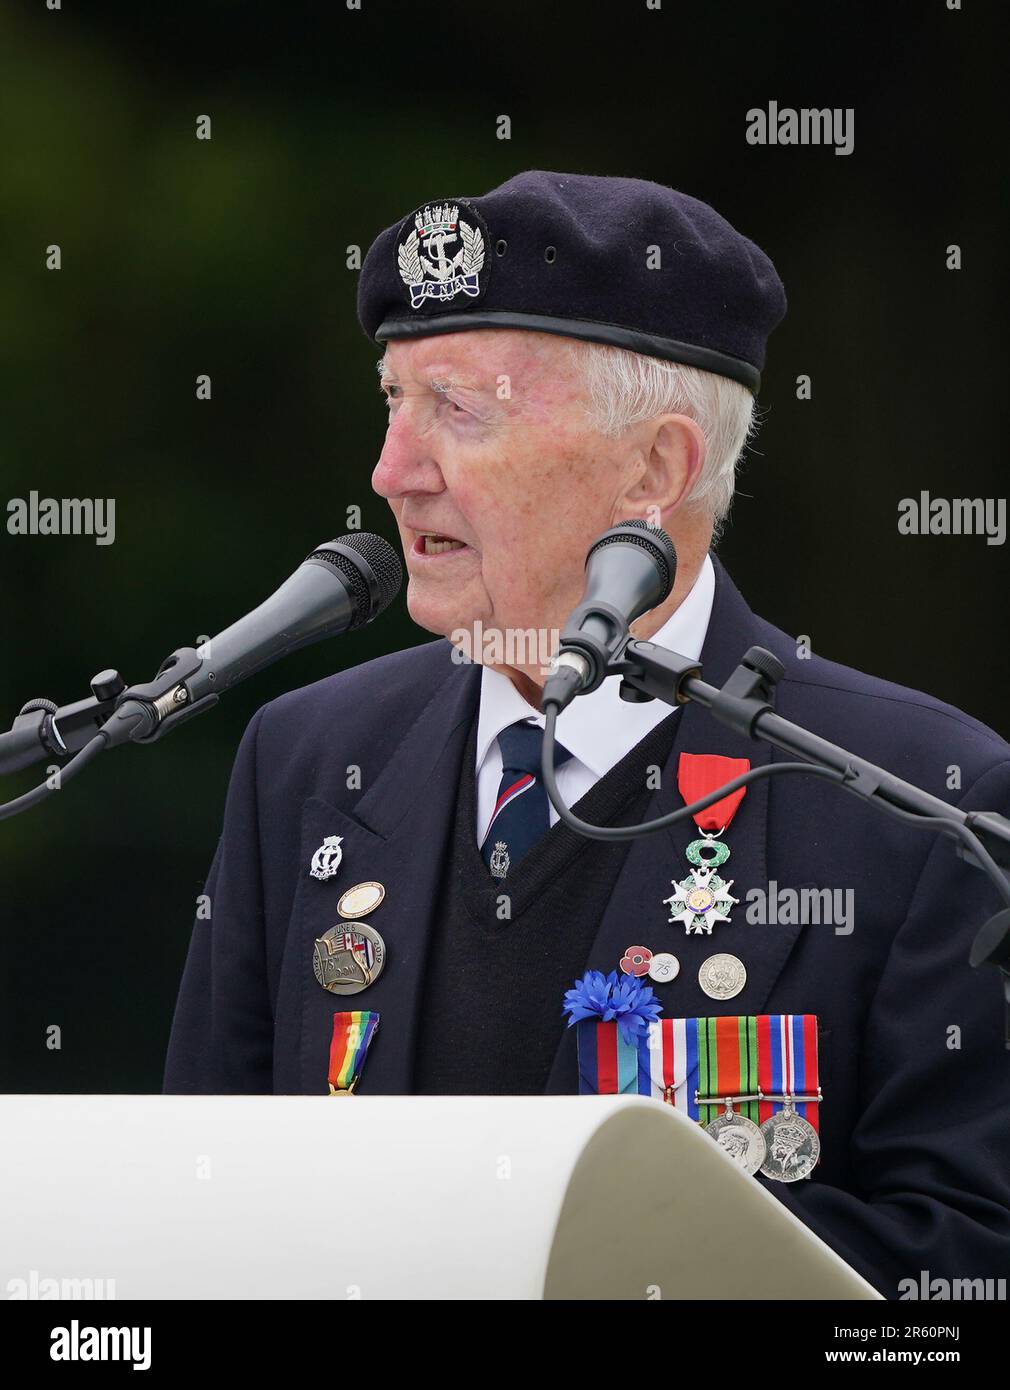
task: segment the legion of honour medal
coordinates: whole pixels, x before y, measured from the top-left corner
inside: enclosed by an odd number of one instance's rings
[[[702,833],[702,838],[691,841],[685,853],[692,869],[683,880],[671,879],[674,892],[662,902],[670,909],[669,923],[683,922],[687,934],[711,934],[715,922],[729,922],[731,909],[740,901],[730,891],[734,880],[724,878],[717,872],[731,855],[728,846],[722,839],[747,789],[741,788],[694,815],[694,819]],[[729,758],[718,755],[697,755],[681,753],[678,768],[678,787],[686,804],[690,804],[749,769],[750,760]]]

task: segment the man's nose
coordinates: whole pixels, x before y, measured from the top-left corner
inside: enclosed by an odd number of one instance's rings
[[[372,476],[372,488],[379,496],[392,500],[412,493],[441,491],[444,487],[441,471],[428,444],[410,419],[406,408],[402,407],[388,424],[384,445]]]

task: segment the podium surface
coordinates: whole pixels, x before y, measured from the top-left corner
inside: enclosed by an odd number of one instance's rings
[[[879,1294],[680,1112],[645,1097],[229,1097],[155,1096],[0,1096],[0,1286],[10,1298],[11,1281],[114,1281],[115,1298],[223,1299],[877,1299]]]

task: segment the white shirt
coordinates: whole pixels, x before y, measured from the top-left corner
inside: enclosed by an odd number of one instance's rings
[[[620,676],[606,678],[594,692],[576,698],[557,718],[556,738],[573,756],[557,770],[558,791],[569,808],[663,720],[680,712],[657,700],[634,704],[619,699]],[[477,799],[477,844],[483,844],[497,798],[502,774],[502,758],[497,739],[500,732],[516,721],[531,720],[544,727],[544,715],[525,700],[505,673],[489,667],[482,668],[476,755]],[[670,619],[648,640],[697,661],[700,657],[711,615],[715,586],[715,572],[710,556],[706,556],[694,585]],[[549,804],[550,826],[559,820],[555,808]]]

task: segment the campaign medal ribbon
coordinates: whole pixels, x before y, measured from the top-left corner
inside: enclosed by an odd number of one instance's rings
[[[580,1094],[651,1094],[647,1073],[643,1073],[640,1056],[641,1039],[626,1037],[615,1022],[602,1022],[595,1019],[584,1019],[577,1024],[577,1044]]]
[[[699,1118],[708,1133],[731,1158],[750,1175],[757,1172],[767,1159],[766,1140],[762,1131],[749,1115],[734,1109],[735,1104],[752,1109],[758,1098],[758,1059],[756,1017],[752,1016],[699,1018],[696,1022],[698,1062],[698,1088]],[[724,1106],[723,1113],[711,1117],[714,1105],[706,1102],[710,1097]]]
[[[331,1040],[328,1078],[330,1095],[353,1095],[359,1080],[369,1047],[379,1023],[379,1012],[358,1010],[333,1014],[333,1031]]]
[[[670,909],[669,923],[683,922],[687,934],[710,934],[716,921],[729,921],[731,908],[740,901],[729,892],[734,880],[724,880],[717,871],[730,857],[729,847],[721,838],[730,824],[746,792],[743,786],[694,815],[693,819],[702,833],[702,838],[691,841],[685,853],[692,869],[684,880],[670,880],[675,892],[663,901]],[[750,759],[681,753],[678,764],[678,788],[687,806],[750,769]]]

